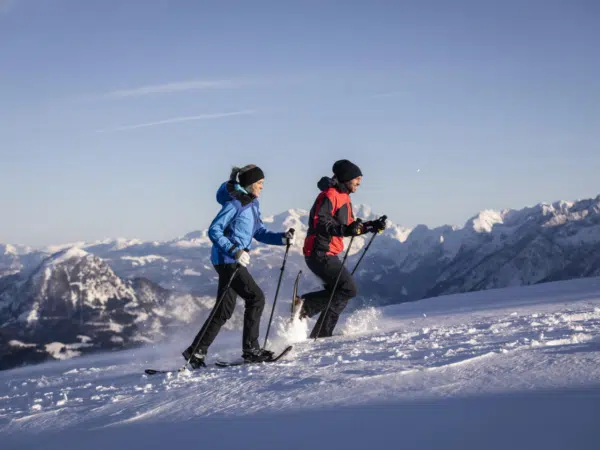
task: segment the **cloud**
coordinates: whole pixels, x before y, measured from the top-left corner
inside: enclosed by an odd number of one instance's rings
[[[148,95],[181,92],[193,90],[226,89],[232,89],[242,87],[252,83],[248,81],[218,80],[191,80],[193,81],[173,82],[163,84],[142,86],[135,88],[122,90],[118,90],[102,95],[101,98],[111,98],[113,99],[144,96]]]
[[[91,102],[105,100],[118,100],[136,98],[153,95],[157,95],[182,92],[194,91],[226,89],[238,89],[248,87],[268,87],[276,85],[296,84],[307,81],[308,76],[296,75],[295,76],[259,77],[249,77],[241,79],[199,80],[178,81],[152,85],[144,85],[128,89],[124,89],[116,90],[102,94],[82,96],[75,100],[78,102]]]
[[[240,111],[237,111],[225,113],[218,113],[179,117],[153,122],[131,125],[123,126],[111,129],[97,130],[97,133],[113,132],[158,126],[168,124],[200,120],[207,120],[216,119],[235,116],[256,114],[257,110],[244,110]]]

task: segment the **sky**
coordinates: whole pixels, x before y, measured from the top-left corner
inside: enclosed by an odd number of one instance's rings
[[[309,210],[318,192],[316,185],[338,159],[351,159],[364,173],[362,186],[351,199],[405,227],[460,225],[483,209],[521,208],[543,202],[589,198],[599,195],[600,137],[600,4],[593,0],[464,1],[272,1],[126,0],[0,0],[0,242],[35,246],[122,237],[165,241],[208,226],[219,208],[214,195],[220,183],[226,180],[233,165],[258,164],[266,174],[261,206],[265,217],[293,208]]]

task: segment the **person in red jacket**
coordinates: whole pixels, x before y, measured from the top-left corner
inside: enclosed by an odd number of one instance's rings
[[[323,283],[325,289],[301,295],[294,300],[294,311],[300,318],[311,317],[321,313],[309,337],[316,338],[320,328],[319,337],[331,337],[339,317],[347,305],[349,300],[357,295],[357,289],[354,279],[337,255],[344,250],[343,237],[356,236],[370,232],[379,232],[385,228],[385,220],[379,220],[363,222],[354,218],[350,195],[356,192],[362,181],[362,173],[359,167],[348,160],[335,161],[332,169],[334,174],[333,178],[323,177],[318,183],[318,187],[321,191],[310,210],[307,236],[304,243],[303,252],[307,266]],[[325,318],[325,311],[338,275],[339,280]]]

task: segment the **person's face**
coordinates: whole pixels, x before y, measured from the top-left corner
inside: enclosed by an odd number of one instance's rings
[[[264,179],[262,179],[252,184],[249,188],[249,192],[253,195],[258,198],[262,192],[263,188]]]
[[[351,193],[355,193],[360,185],[362,180],[362,176],[359,176],[347,182],[346,181],[346,186],[349,192]]]

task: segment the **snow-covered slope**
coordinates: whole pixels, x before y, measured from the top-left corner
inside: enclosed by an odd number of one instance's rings
[[[0,372],[0,431],[3,449],[157,449],[200,446],[213,449],[288,449],[339,448],[343,449],[388,448],[465,450],[596,449],[600,440],[598,421],[600,390],[600,277],[526,287],[447,296],[387,307],[369,308],[342,316],[336,336],[316,341],[306,339],[307,327],[300,323],[288,330],[279,316],[270,347],[277,350],[292,342],[294,351],[278,363],[227,368],[210,367],[190,373],[146,376],[143,371],[146,367],[179,368],[183,362],[179,352],[189,336],[183,335],[166,343],[115,353],[97,355]],[[239,357],[240,332],[223,331],[211,349],[209,362]]]
[[[144,278],[120,279],[103,260],[77,247],[73,247],[61,251],[49,257],[33,271],[26,276],[14,275],[0,279],[0,329],[4,338],[0,343],[0,370],[24,363],[38,362],[49,358],[66,359],[91,351],[126,348],[158,339],[164,335],[164,328],[170,324],[188,322],[200,311],[207,309],[215,300],[205,298],[196,298],[189,294],[178,294],[164,289]]]

